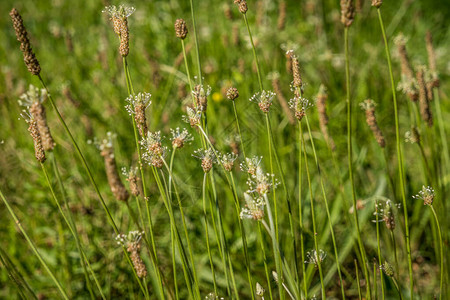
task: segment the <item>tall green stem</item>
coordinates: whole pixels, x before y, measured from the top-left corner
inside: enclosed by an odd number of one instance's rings
[[[445,272],[444,271],[444,260],[443,247],[442,234],[440,225],[438,217],[434,208],[431,204],[430,206],[429,206],[433,214],[438,230],[439,237],[440,257],[440,299],[444,299],[444,288],[443,290],[444,276]]]
[[[379,222],[379,205],[378,200],[376,200],[375,205],[376,226],[377,244],[378,262],[380,266],[382,264],[381,249],[380,237]],[[385,298],[384,281],[383,276],[383,272],[380,272],[380,278],[382,293],[382,299],[384,300]],[[374,274],[374,280],[375,284],[377,280],[376,278],[377,278]],[[375,294],[377,292],[376,288],[375,290]]]
[[[414,296],[414,282],[412,266],[412,261],[410,241],[409,222],[408,212],[406,200],[406,189],[405,185],[403,157],[401,146],[401,140],[399,126],[398,106],[397,102],[395,84],[393,75],[391,58],[390,53],[389,46],[382,17],[380,8],[377,8],[377,11],[380,25],[384,42],[390,77],[393,100],[394,108],[394,112],[396,132],[396,139],[399,175],[401,188],[402,202],[404,212],[405,226],[405,234],[407,251],[408,261],[409,278],[410,282],[410,288],[411,300],[413,300]]]
[[[315,215],[314,202],[314,198],[312,188],[311,180],[308,163],[306,152],[306,146],[304,140],[302,126],[300,122],[300,129],[301,143],[303,146],[303,153],[304,155],[307,178],[310,195],[311,213],[313,228],[313,234],[315,249],[317,256],[320,252],[318,244],[316,225]],[[319,270],[320,281],[321,285],[322,293],[322,299],[325,300],[326,298],[326,294],[323,277],[322,264],[320,259],[317,259],[317,266]]]
[[[345,57],[346,85],[347,114],[347,135],[348,157],[348,162],[349,174],[351,185],[353,206],[355,210],[353,214],[356,228],[359,248],[362,260],[362,265],[367,283],[367,295],[368,299],[371,299],[371,295],[370,280],[369,274],[366,262],[366,254],[364,246],[362,242],[359,223],[358,214],[356,209],[357,205],[356,200],[356,193],[354,181],[353,168],[353,158],[352,135],[352,104],[350,96],[350,73],[349,60],[348,37],[348,27],[346,27],[344,32],[345,36]]]
[[[6,199],[4,196],[2,191],[0,189],[0,196],[19,229],[24,236],[32,250],[39,260],[40,262],[48,273],[60,292],[62,297],[67,300],[69,299],[65,290],[62,286],[58,279],[56,278],[54,274],[50,269],[33,242],[30,238],[27,233],[22,226],[22,225]]]

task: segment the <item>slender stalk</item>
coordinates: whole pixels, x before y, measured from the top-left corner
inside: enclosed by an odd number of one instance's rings
[[[429,205],[435,219],[436,224],[438,229],[439,237],[440,258],[440,299],[443,299],[444,293],[443,287],[444,279],[444,273],[445,275],[444,268],[444,260],[443,247],[442,234],[440,225],[438,217],[434,208],[432,205]]]
[[[265,251],[264,243],[263,238],[261,227],[261,223],[259,221],[258,224],[258,235],[260,243],[261,250],[263,257],[263,261],[265,269],[266,278],[268,286],[269,294],[271,300],[273,300],[273,298],[271,284],[270,274],[267,263],[267,259]]]
[[[203,212],[204,216],[205,228],[205,236],[208,254],[212,274],[214,290],[214,291],[217,296],[217,288],[216,279],[213,261],[212,259],[212,255],[210,247],[209,239],[208,226],[207,214],[206,209],[206,187],[207,173],[204,174],[202,188]]]
[[[196,51],[196,56],[198,68],[198,71],[200,83],[201,86],[203,78],[202,77],[201,64],[199,50],[198,38],[197,34],[195,16],[194,9],[193,0],[190,0],[190,4],[191,14],[193,25],[194,38]]]
[[[301,257],[303,262],[305,261],[304,243],[304,239],[303,230],[304,232],[303,223],[303,215],[302,210],[303,206],[302,197],[302,177],[303,173],[302,164],[302,134],[301,123],[302,122],[298,121],[299,131],[299,135],[298,140],[299,138],[298,157],[298,182],[299,212],[300,237]],[[303,286],[305,297],[305,299],[308,299],[308,292],[306,278],[306,266],[302,262],[302,276]]]
[[[331,234],[335,257],[337,270],[340,282],[341,289],[342,299],[346,299],[340,266],[339,259],[339,255],[335,238],[333,224],[331,217],[324,185],[323,178],[317,155],[313,138],[309,122],[308,116],[306,113],[305,118],[307,127],[312,148],[316,166],[319,174],[321,188],[322,194],[324,200],[327,216]]]
[[[167,163],[163,157],[161,157],[162,160],[166,169],[169,173],[169,174],[172,178],[172,186],[173,184],[175,194],[177,199],[180,212],[185,236],[187,241],[189,256],[190,254],[190,258],[192,265],[192,269],[194,282],[196,289],[196,291],[198,298],[202,298],[200,296],[200,292],[197,274],[196,271],[191,243],[189,238],[185,217],[184,212],[182,206],[181,200],[179,195],[176,182],[174,177]],[[172,217],[173,219],[173,212],[171,212]]]
[[[278,280],[278,287],[280,295],[280,298],[283,299],[284,295],[282,287],[282,283],[284,283],[280,280],[280,276],[282,273],[282,268],[280,262],[281,258],[281,254],[279,252],[277,247],[278,243],[276,239],[276,234],[275,229],[274,222],[271,209],[269,200],[268,199],[267,194],[264,194],[264,198],[266,205],[270,228],[270,235],[272,239],[273,249],[274,258],[276,267],[276,271],[279,277]]]
[[[357,207],[356,198],[356,193],[354,181],[353,166],[353,157],[352,134],[352,104],[350,96],[350,73],[349,60],[348,37],[348,27],[345,27],[344,31],[345,41],[345,62],[346,84],[347,115],[347,139],[348,161],[349,175],[351,184],[352,196],[353,207],[356,208]],[[366,262],[366,254],[364,246],[362,242],[360,229],[359,222],[358,213],[355,208],[354,214],[353,212],[356,229],[359,248],[362,260],[362,265],[367,283],[367,296],[369,300],[371,299],[370,283],[370,279],[368,270]]]
[[[255,299],[255,297],[253,285],[253,281],[251,273],[249,258],[248,253],[248,248],[245,230],[242,220],[240,217],[240,212],[241,210],[240,205],[238,199],[237,191],[233,174],[230,170],[229,174],[231,179],[233,189],[235,204],[236,212],[239,224],[240,234],[241,232],[241,237],[243,245],[244,253],[245,260],[247,273],[250,289],[251,294],[253,300]]]
[[[414,282],[412,266],[412,258],[411,253],[408,212],[406,200],[405,180],[402,149],[401,148],[399,124],[398,107],[396,95],[395,85],[392,68],[391,58],[390,53],[389,46],[382,17],[380,8],[377,8],[378,17],[383,37],[388,65],[392,91],[394,108],[394,112],[396,132],[396,136],[397,152],[399,173],[401,189],[402,201],[403,208],[404,212],[405,226],[405,234],[407,251],[408,261],[409,278],[410,282],[410,288],[411,300],[413,300],[414,296]]]
[[[354,260],[356,276],[356,280],[358,292],[359,300],[362,300],[362,294],[361,290],[360,283],[359,273],[357,260],[356,259]]]
[[[315,215],[314,202],[314,198],[313,194],[310,174],[309,170],[307,157],[306,152],[306,146],[304,140],[302,126],[300,122],[300,129],[301,143],[303,146],[303,153],[304,155],[308,186],[310,193],[311,214],[313,227],[313,234],[314,242],[316,253],[319,253],[320,251],[318,244],[316,225]],[[322,264],[319,258],[317,261],[317,266],[319,270],[319,274],[321,286],[322,294],[322,299],[325,300],[326,298],[326,294],[323,277]]]
[[[441,109],[440,98],[439,89],[436,87],[433,91],[435,102],[435,106],[438,123],[439,129],[440,138],[442,143],[442,147],[443,147],[442,153],[444,157],[445,165],[446,166],[443,170],[443,174],[447,174],[449,170],[450,164],[449,151],[448,147],[447,136],[445,130],[443,118]]]
[[[73,220],[69,211],[69,220],[66,215],[65,215],[60,203],[52,186],[48,173],[44,164],[40,163],[43,172],[46,179],[46,181],[56,205],[57,205],[58,209],[69,229],[76,242],[77,248],[80,255],[80,259],[82,259],[82,265],[88,290],[91,296],[94,296],[85,263],[89,266],[89,269],[96,283],[101,295],[103,299],[105,299],[100,286],[96,277],[82,248],[78,234]],[[53,152],[51,155],[54,166],[56,169],[56,159]],[[66,208],[68,209],[68,203],[63,190],[63,197],[65,201]],[[60,178],[58,173],[58,182],[60,182]]]
[[[140,146],[138,133],[135,118],[131,116],[132,121],[135,140],[136,147],[138,155],[138,162],[141,175],[142,188],[144,196],[146,207],[151,242],[153,254],[151,256],[154,267],[157,274],[160,293],[161,298],[165,299],[162,276],[159,269],[159,265],[154,238],[152,220],[148,202],[147,199],[147,195],[146,182],[143,168],[141,151]],[[126,57],[123,57],[123,64],[127,85],[128,94],[135,96],[135,92],[133,87],[130,73]],[[147,236],[146,230],[144,228],[144,232]]]
[[[377,278],[377,263],[375,260],[373,263],[373,269],[374,287],[375,299],[378,299],[378,295]],[[384,299],[384,294],[383,297]]]
[[[381,249],[380,235],[379,222],[379,211],[378,206],[379,208],[378,200],[376,200],[375,205],[376,226],[377,242],[377,246],[378,262],[380,265],[382,264]],[[384,300],[385,298],[384,281],[383,276],[383,272],[380,272],[380,278],[382,293],[382,299]],[[374,275],[374,284],[376,284],[377,279],[376,272]],[[375,287],[375,294],[377,294],[377,290]],[[377,299],[377,296],[375,296],[375,299]]]
[[[175,237],[173,231],[171,227],[171,244],[172,252],[173,270],[174,285],[175,291],[175,299],[179,300],[179,293],[177,279],[176,258],[175,260],[176,254],[175,248],[176,250],[175,241]]]
[[[246,157],[245,147],[243,141],[244,141],[243,138],[240,127],[235,101],[233,99],[233,107],[236,123],[240,140],[240,144],[242,148],[244,159],[245,164],[247,155]]]
[[[59,111],[47,87],[40,74],[39,73],[38,77],[43,87],[46,91],[50,102],[60,122],[63,126],[73,145],[81,161],[95,190],[101,204],[108,218],[109,223],[110,223],[114,230],[116,235],[118,235],[119,231],[117,226],[99,190],[99,189],[85,158],[73,136],[71,132]],[[122,247],[124,253],[126,257],[128,262],[132,269],[135,276],[135,279],[139,284],[145,296],[145,293],[140,280],[135,271],[132,263],[130,259],[129,255],[124,247]]]
[[[258,58],[256,53],[256,49],[254,44],[252,35],[247,18],[246,14],[243,14],[244,21],[249,35],[249,37],[252,47],[253,54],[256,66],[258,78],[258,81],[261,93],[263,90],[262,77],[261,75],[259,63]]]
[[[12,209],[10,205],[4,196],[2,191],[0,189],[0,196],[2,199],[8,210],[15,222],[17,226],[27,241],[30,247],[40,262],[48,273],[54,283],[60,292],[63,299],[69,300],[69,299],[65,290],[62,286],[61,284],[42,257],[40,253],[37,249],[35,245],[28,235],[26,231],[24,229],[18,218]]]
[[[398,261],[397,250],[395,238],[394,234],[392,230],[390,230],[391,241],[392,241],[394,253],[394,257],[396,269],[396,274],[399,274],[399,265]]]

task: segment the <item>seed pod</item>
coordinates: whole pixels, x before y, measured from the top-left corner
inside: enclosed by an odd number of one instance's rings
[[[122,22],[122,26],[120,28],[120,40],[119,53],[120,53],[122,57],[124,57],[128,56],[129,52],[129,36],[128,23],[127,18],[124,18]]]
[[[135,172],[134,171],[130,171],[129,173],[128,171],[128,178],[126,179],[129,183],[129,187],[132,195],[136,197],[140,195],[140,188],[138,182],[140,179],[137,177]]]
[[[135,106],[135,112],[134,116],[139,132],[142,137],[145,137],[148,131],[147,122],[145,113],[146,105],[142,104],[144,103],[140,103],[136,105]]]
[[[44,149],[42,145],[40,133],[39,134],[37,122],[33,117],[31,119],[27,121],[29,125],[28,131],[33,139],[35,152],[35,156],[38,161],[42,163],[46,160]]]
[[[425,68],[422,66],[420,66],[416,74],[416,77],[419,88],[419,101],[420,113],[422,118],[427,124],[430,128],[433,124],[433,120],[431,110],[429,104],[427,88],[424,77],[425,75]]]
[[[13,8],[10,13],[10,14],[17,39],[21,44],[20,49],[23,53],[24,61],[27,67],[28,71],[34,75],[39,75],[41,70],[40,65],[33,51],[29,40],[27,31],[23,23],[23,20],[16,8]]]
[[[341,11],[341,22],[345,27],[349,27],[353,23],[355,14],[355,8],[354,10],[353,0],[342,0],[340,1]]]
[[[183,19],[177,19],[175,22],[175,32],[177,37],[183,40],[185,39],[188,33],[188,31],[185,20]]]
[[[112,146],[102,145],[101,154],[104,158],[105,166],[106,173],[109,185],[112,192],[116,199],[121,201],[125,201],[129,198],[129,194],[122,182],[119,176],[115,159]]]

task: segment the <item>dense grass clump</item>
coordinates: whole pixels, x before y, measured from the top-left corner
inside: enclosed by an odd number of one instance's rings
[[[0,299],[342,299],[448,299],[448,256],[449,226],[447,218],[450,181],[449,124],[445,121],[450,117],[448,48],[450,8],[440,1],[324,0],[195,1],[161,0],[125,4],[106,1],[0,1],[2,29],[0,87],[0,215]]]

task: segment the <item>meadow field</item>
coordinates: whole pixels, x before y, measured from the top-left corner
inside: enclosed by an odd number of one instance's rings
[[[449,241],[450,149],[450,99],[450,6],[443,0],[220,0],[158,0],[128,1],[4,0],[0,2],[2,37],[0,43],[0,290],[0,299],[399,299],[449,299]]]

